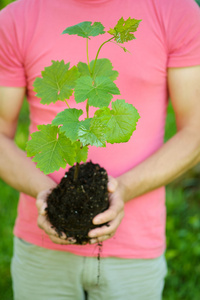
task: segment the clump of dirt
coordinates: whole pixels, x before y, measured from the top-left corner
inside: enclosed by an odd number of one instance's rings
[[[65,233],[67,237],[74,237],[76,240],[76,244],[84,244],[89,242],[88,231],[99,226],[92,223],[93,218],[98,214],[106,210],[109,206],[107,186],[108,178],[106,170],[98,165],[91,162],[79,165],[79,170],[78,177],[76,181],[74,179],[75,166],[71,167],[69,170],[61,180],[57,187],[53,189],[52,193],[47,197],[47,218],[60,236]]]

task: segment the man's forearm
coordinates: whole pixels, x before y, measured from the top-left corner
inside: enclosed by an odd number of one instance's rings
[[[45,175],[38,169],[37,169],[35,165],[30,158],[27,158],[26,153],[20,149],[15,145],[14,141],[5,136],[6,135],[1,134],[0,137],[0,177],[7,183],[14,188],[19,191],[27,194],[35,198],[40,191],[52,188],[56,186],[56,183],[52,179]]]
[[[157,151],[151,156],[143,162],[131,170],[124,174],[119,177],[119,181],[123,183],[126,187],[125,202],[150,191],[167,184],[172,181],[179,176],[192,167],[200,161],[200,141],[199,134],[192,129],[188,127],[180,131]]]

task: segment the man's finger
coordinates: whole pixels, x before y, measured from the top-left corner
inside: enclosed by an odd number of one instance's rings
[[[53,243],[64,245],[67,245],[76,243],[76,240],[73,238],[62,239],[53,235],[49,235],[49,237]]]
[[[88,236],[91,238],[97,238],[103,236],[113,236],[116,230],[121,222],[122,219],[124,215],[124,211],[123,211],[119,213],[116,218],[112,220],[109,224],[109,226],[104,226],[93,229],[88,233]]]
[[[38,227],[44,230],[46,234],[56,236],[58,237],[59,236],[57,232],[55,230],[50,223],[51,222],[48,222],[45,216],[39,215],[38,218]],[[63,234],[62,238],[66,238],[65,234],[64,236]]]
[[[46,216],[46,209],[47,205],[46,201],[45,201],[42,199],[37,199],[36,202],[36,206],[38,210],[38,212],[39,214],[44,216],[45,214]]]
[[[97,225],[105,223],[110,221],[117,217],[118,213],[121,213],[119,212],[123,211],[124,203],[121,201],[116,201],[116,198],[113,202],[113,200],[110,201],[110,205],[108,209],[102,213],[101,213],[94,217],[93,222],[93,224]],[[116,195],[115,197],[117,197]]]
[[[107,183],[108,192],[112,193],[117,189],[118,183],[116,179],[111,176],[108,176],[108,185]]]

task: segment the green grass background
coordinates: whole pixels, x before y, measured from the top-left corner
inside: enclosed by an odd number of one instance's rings
[[[164,291],[163,300],[200,300],[200,202],[200,174],[199,170],[195,168],[186,174],[182,179],[175,182],[167,187],[167,197],[166,201],[167,211],[167,224],[166,228],[167,240],[167,248],[166,255],[168,266],[168,273]],[[0,180],[0,234],[1,238],[0,247],[0,300],[13,300],[11,284],[10,269],[10,263],[12,255],[13,239],[13,228],[17,210],[18,192]],[[28,117],[28,106],[25,100],[23,106],[20,116],[16,137],[16,142],[20,148],[24,149],[28,135],[29,118]],[[170,103],[168,110],[166,124],[166,131],[165,140],[167,140],[176,132],[176,128],[173,109]],[[0,9],[12,1],[5,0],[1,0]],[[200,0],[196,1],[200,4]]]

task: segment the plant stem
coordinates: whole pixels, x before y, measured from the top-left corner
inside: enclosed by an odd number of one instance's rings
[[[87,98],[86,108],[87,116],[87,120],[89,117],[89,107],[88,100]]]
[[[91,75],[90,63],[89,61],[89,57],[88,44],[88,37],[86,40],[86,48],[87,58],[88,68]]]
[[[80,166],[78,162],[77,162],[75,166],[74,177],[74,182],[77,182],[79,171]]]
[[[124,47],[120,45],[116,42],[111,41],[112,43],[118,46],[126,52],[130,53],[131,55],[131,52]]]
[[[88,42],[88,37],[86,40],[86,48],[87,58],[88,68],[91,76],[90,62],[89,59]],[[88,100],[87,98],[86,108],[87,118],[89,118],[89,107]]]
[[[69,109],[70,107],[66,99],[64,100],[68,107]]]
[[[94,63],[92,71],[91,75],[92,74],[93,75],[96,63],[98,56],[100,51],[103,46],[104,45],[108,42],[109,42],[115,38],[116,37],[113,37],[109,39],[103,43],[102,43],[97,52]]]

